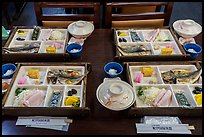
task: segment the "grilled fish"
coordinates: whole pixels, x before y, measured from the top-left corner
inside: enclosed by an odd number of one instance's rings
[[[38,43],[32,43],[24,46],[16,47],[9,48],[3,47],[3,49],[2,47],[3,51],[10,53],[21,52],[32,52],[30,51],[34,52],[38,51],[38,50],[40,46],[40,44]]]
[[[144,45],[134,45],[128,46],[130,45],[123,46],[119,46],[118,44],[118,49],[121,54],[126,56],[127,55],[150,55],[151,53],[150,49]]]
[[[202,73],[202,68],[197,69],[199,70],[193,71],[193,72],[187,69],[181,69],[175,68],[177,69],[172,69],[172,70],[161,73],[161,75],[165,84],[179,84],[177,83],[183,84],[188,83],[192,84],[196,82],[198,80]]]

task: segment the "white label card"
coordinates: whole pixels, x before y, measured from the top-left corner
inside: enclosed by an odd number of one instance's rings
[[[32,126],[38,125],[36,126],[41,125],[58,125],[62,126],[63,125],[67,125],[67,122],[65,122],[65,119],[67,119],[67,117],[43,117],[37,116],[35,117],[18,117],[16,124],[17,125],[34,125]]]
[[[191,134],[191,132],[188,128],[188,124],[159,124],[161,125],[148,124],[136,123],[136,127],[137,133],[152,133],[150,134],[155,133],[170,134]]]
[[[43,125],[26,125],[26,127],[39,128],[49,129],[56,130],[64,131],[68,131],[69,125],[71,124],[67,123],[67,125],[45,125],[47,126]]]

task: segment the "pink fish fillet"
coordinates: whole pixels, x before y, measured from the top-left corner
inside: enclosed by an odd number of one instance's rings
[[[171,101],[171,98],[172,94],[170,90],[169,91],[168,89],[162,98],[157,104],[157,107],[164,106],[169,106]]]
[[[139,72],[137,72],[135,77],[134,82],[139,83],[141,83],[143,77],[143,73]]]
[[[145,39],[148,41],[154,41],[154,40],[159,33],[160,31],[160,29],[155,29],[157,30],[152,30],[154,31],[150,32],[148,37],[150,37]]]
[[[39,106],[42,102],[44,100],[45,92],[40,90],[41,91],[36,91],[33,93],[30,94],[32,95],[27,98],[22,102],[25,107]]]
[[[157,103],[161,100],[164,95],[165,95],[166,91],[163,87],[157,97],[153,100],[153,106],[157,106]]]

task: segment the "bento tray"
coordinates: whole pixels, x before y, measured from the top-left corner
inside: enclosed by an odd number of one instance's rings
[[[40,48],[35,48],[36,50],[34,54],[34,51],[30,50],[32,52],[27,53],[23,52],[10,52],[12,53],[5,52],[2,48],[2,61],[5,62],[14,62],[12,63],[19,62],[34,62],[32,61],[39,62],[44,62],[63,61],[69,61],[70,57],[68,53],[66,53],[66,46],[68,42],[69,37],[67,36],[69,35],[66,28],[61,28],[55,27],[57,28],[51,28],[38,26],[36,26],[41,28],[40,32],[38,36],[37,40],[32,40],[32,35],[34,28],[35,27],[29,26],[14,26],[12,30],[11,34],[4,46],[6,48],[11,48],[24,45],[27,44],[39,44]],[[55,42],[61,45],[56,48],[56,52],[54,53],[49,53],[45,50],[49,46],[53,46]],[[55,39],[51,39],[54,31],[56,32],[57,31],[62,33],[61,38]],[[25,32],[24,34],[17,33],[20,29],[21,30]],[[17,40],[17,38],[22,38],[26,40],[20,41],[22,40]]]
[[[165,26],[161,28],[155,28],[151,27],[145,28],[122,28],[114,29],[113,31],[114,38],[115,56],[115,60],[120,61],[136,62],[135,61],[141,62],[145,60],[146,61],[163,61],[170,60],[174,61],[189,60],[190,56],[186,54],[182,46],[173,32],[171,27]],[[148,42],[149,34],[158,29],[159,31],[158,35],[154,38]],[[170,54],[165,54],[161,51],[165,49],[170,47],[172,49],[172,53]],[[140,40],[135,40],[131,37],[136,33],[139,36]],[[127,49],[128,46],[133,47],[135,46],[140,47],[139,49],[135,48],[130,50],[129,48]],[[140,49],[145,49],[145,52],[134,52],[139,50]],[[118,36],[121,31],[123,34],[122,36]],[[123,42],[125,38],[126,42]],[[126,36],[123,35],[125,34]],[[165,35],[166,37],[163,36]],[[139,45],[144,45],[142,46]]]
[[[35,115],[52,116],[68,116],[72,117],[83,116],[87,116],[90,110],[86,103],[86,95],[87,77],[91,69],[91,63],[19,63],[17,66],[17,70],[14,75],[11,81],[11,85],[8,90],[4,96],[2,103],[2,115],[11,116],[22,116],[20,115],[27,116]],[[51,76],[47,74],[51,71],[59,72],[59,70],[75,70],[79,75],[79,81],[76,83],[74,78],[69,79],[65,79],[57,75],[56,83],[51,80],[47,80]],[[74,106],[69,104],[65,104],[65,100],[71,96],[78,97],[79,101],[80,102],[78,106]],[[59,92],[61,96],[58,98],[58,102],[56,106],[51,106],[53,98],[53,92]],[[32,69],[38,70],[39,77],[34,77],[35,75],[29,71]],[[17,95],[16,92],[18,88],[26,90]],[[73,89],[75,89],[77,92],[71,95],[67,92]],[[39,93],[39,96],[35,95],[38,93],[29,98],[29,97],[34,91]],[[23,78],[27,78],[26,82],[18,82]],[[66,82],[66,80],[72,80],[72,82]],[[25,100],[28,100],[30,102],[26,104]],[[37,101],[33,96],[40,99]]]
[[[192,71],[199,70],[197,69],[202,67],[201,62],[192,61],[186,62],[176,61],[172,61],[174,62],[125,62],[128,82],[132,85],[136,93],[136,101],[133,106],[129,109],[129,116],[134,116],[155,115],[165,115],[186,116],[202,116],[202,104],[198,105],[195,98],[195,94],[192,92],[196,86],[202,88],[202,79],[201,75],[200,75],[198,80],[194,83],[188,83],[182,82],[175,84],[174,82],[172,83],[168,83],[164,81],[164,72],[175,69],[179,68],[182,69],[188,69]],[[167,90],[165,91],[170,90],[172,95],[171,98],[171,102],[168,106],[162,105],[164,106],[155,106],[150,103],[152,105],[148,105],[148,100],[145,101],[138,97],[140,96],[138,90],[142,87],[144,91],[144,87],[151,88],[151,87],[160,89],[164,88]],[[142,68],[146,67],[150,67],[154,70],[150,78],[143,75],[143,77],[141,81],[139,83],[136,79],[136,74],[142,72]],[[179,91],[183,92],[187,99],[190,105],[190,107],[185,107],[178,103],[178,101],[175,95]],[[154,95],[152,91],[150,97]],[[157,94],[154,89],[155,94]],[[151,98],[146,98],[149,99]]]

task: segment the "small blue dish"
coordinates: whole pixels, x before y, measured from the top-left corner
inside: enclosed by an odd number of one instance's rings
[[[16,70],[16,66],[14,65],[15,64],[10,63],[2,65],[2,79],[8,79],[12,78],[12,77]],[[13,73],[10,74],[5,76],[4,74],[9,70],[13,70]]]
[[[104,67],[104,70],[108,76],[108,77],[113,78],[118,76],[123,72],[123,68],[122,65],[116,62],[111,62],[107,63]]]
[[[66,47],[66,51],[68,52],[72,59],[75,59],[80,57],[82,53],[82,49],[83,49],[82,45],[74,43],[70,43],[72,44],[68,44]],[[78,51],[73,51],[76,50]]]
[[[190,58],[193,59],[197,58],[197,57],[202,51],[202,50],[201,46],[197,45],[199,44],[189,43],[184,45],[184,49],[188,55],[189,54],[190,54]],[[194,51],[196,52],[193,52]]]

